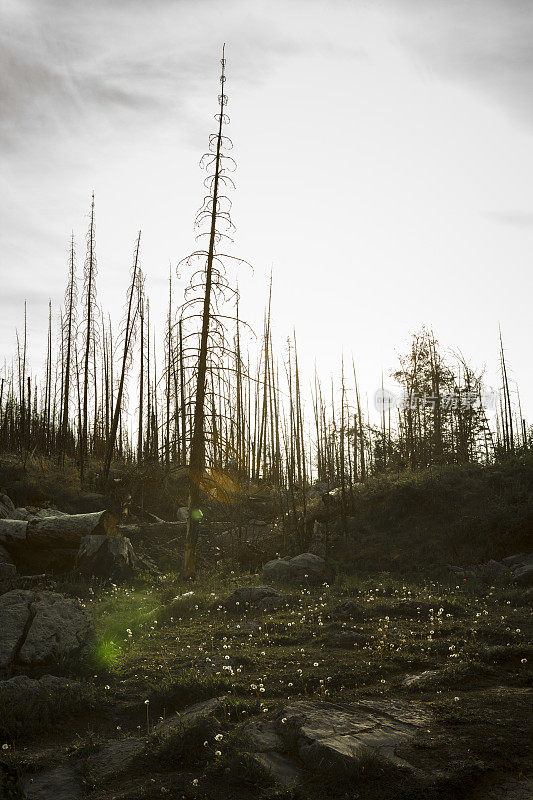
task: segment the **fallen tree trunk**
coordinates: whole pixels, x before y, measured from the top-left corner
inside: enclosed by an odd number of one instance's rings
[[[88,535],[117,535],[117,518],[113,513],[104,510],[96,513],[72,515],[53,516],[33,519],[29,522],[14,520],[0,520],[0,542],[11,555],[20,572],[64,572],[72,569],[82,538]]]
[[[169,538],[186,532],[186,522],[162,521],[161,522],[124,524],[119,526],[117,531],[122,535],[126,536],[132,541],[136,542],[144,540],[149,541],[159,540],[164,542],[169,541]]]
[[[29,545],[43,547],[52,547],[56,545],[78,547],[82,538],[87,535],[116,535],[117,518],[110,512],[105,510],[95,513],[47,517],[31,520],[28,524],[26,539]]]

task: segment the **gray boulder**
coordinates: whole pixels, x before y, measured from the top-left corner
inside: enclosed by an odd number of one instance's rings
[[[524,586],[529,587],[533,586],[533,553],[520,553],[503,560],[505,561],[512,572],[511,582]]]
[[[238,588],[221,603],[223,607],[229,610],[245,610],[247,606],[254,606],[261,603],[267,598],[281,598],[280,594],[275,588],[268,586],[244,586]]]
[[[35,666],[75,654],[86,644],[92,632],[92,619],[90,614],[78,601],[53,592],[36,592],[29,590],[12,590],[0,596],[0,668],[7,668],[19,664],[26,666]]]
[[[427,727],[431,717],[429,713],[412,704],[382,701],[360,701],[353,705],[345,706],[304,701],[298,701],[283,710],[277,719],[276,729],[288,745],[295,743],[299,757],[306,764],[316,767],[321,761],[331,767],[342,766],[354,762],[370,749],[400,765],[410,767],[410,764],[396,755],[397,746],[413,738],[422,727]]]
[[[517,567],[513,572],[512,582],[524,586],[533,586],[533,563],[528,564],[524,564]]]
[[[0,519],[13,519],[13,512],[15,512],[15,508],[14,504],[4,490],[0,490]]]
[[[528,554],[524,552],[520,552],[522,553],[515,554],[502,559],[502,563],[512,570],[514,567],[518,566],[523,565],[528,558]]]
[[[75,569],[85,576],[96,576],[116,580],[125,579],[133,574],[137,561],[133,548],[129,539],[121,536],[112,536],[97,534],[83,536],[75,561]]]
[[[504,558],[501,562],[491,560],[484,564],[477,564],[466,568],[450,565],[449,568],[454,574],[463,579],[470,578],[476,578],[490,584],[505,584],[511,582],[526,586],[533,586],[533,554],[521,553]]]
[[[83,793],[83,784],[80,778],[69,765],[63,765],[53,769],[32,775],[26,775],[22,781],[23,796],[29,800],[77,800]]]
[[[6,548],[0,543],[0,565],[13,565],[14,567],[14,562],[11,556]]]
[[[319,585],[323,583],[332,581],[334,577],[334,570],[320,557],[312,553],[304,553],[294,557],[287,557],[270,561],[266,563],[263,569],[263,580],[267,582],[282,583],[288,582],[302,585]]]
[[[487,583],[503,583],[509,580],[511,576],[509,568],[502,563],[491,559],[487,563],[474,566],[473,569],[475,577]]]

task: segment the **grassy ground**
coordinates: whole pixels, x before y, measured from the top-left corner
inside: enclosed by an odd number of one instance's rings
[[[177,733],[169,744],[154,737],[135,766],[105,785],[95,784],[90,769],[84,767],[89,797],[97,799],[169,797],[200,798],[415,797],[416,787],[406,788],[405,778],[389,765],[369,756],[351,776],[306,773],[302,788],[283,790],[274,787],[267,773],[249,756],[239,723],[252,717],[273,718],[288,700],[302,698],[348,703],[364,697],[414,699],[430,708],[435,722],[414,743],[416,763],[440,763],[443,777],[423,797],[471,797],[471,790],[493,776],[527,770],[527,689],[531,681],[531,611],[523,590],[499,589],[467,583],[401,582],[389,575],[340,577],[333,586],[287,591],[285,604],[279,611],[263,613],[242,608],[230,614],[220,603],[235,587],[258,579],[222,568],[185,585],[176,574],[168,574],[158,584],[100,590],[71,585],[70,592],[82,593],[96,620],[97,642],[80,669],[90,700],[46,718],[46,735],[30,718],[23,727],[4,716],[2,736],[10,747],[1,756],[12,769],[35,769],[68,757],[83,765],[104,739],[148,735],[159,720],[200,700],[225,694],[229,697],[219,714],[223,739],[217,741],[209,720]],[[438,672],[420,685],[405,687],[404,678],[429,669]],[[343,615],[337,606],[351,599],[349,616]]]
[[[414,567],[433,570],[447,564],[471,564],[504,557],[530,548],[531,532],[533,528],[533,457],[529,454],[499,463],[484,465],[437,466],[416,472],[406,471],[373,477],[357,489],[350,524],[351,535],[348,547],[339,547],[338,557],[345,570],[349,563],[360,569],[375,570],[376,565],[403,575]]]

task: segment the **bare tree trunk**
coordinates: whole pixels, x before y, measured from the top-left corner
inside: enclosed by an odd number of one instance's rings
[[[89,361],[91,345],[93,321],[94,284],[96,267],[95,258],[94,217],[94,191],[91,202],[90,223],[88,238],[88,251],[85,269],[86,339],[85,344],[83,390],[82,428],[80,442],[80,478],[83,483],[87,451],[88,421],[88,398],[89,376]]]
[[[209,243],[205,275],[205,289],[203,307],[201,336],[196,385],[194,420],[190,454],[188,518],[184,562],[185,577],[193,577],[196,569],[196,557],[200,518],[199,510],[201,492],[200,488],[205,462],[205,437],[204,422],[208,340],[210,328],[212,273],[215,250],[216,227],[221,159],[222,131],[226,98],[224,93],[225,69],[224,49],[223,48],[219,120],[216,150]]]
[[[136,319],[139,307],[138,303],[139,297],[138,285],[139,263],[139,254],[141,234],[139,230],[136,246],[129,294],[127,314],[124,335],[124,344],[121,371],[117,396],[105,458],[103,474],[104,480],[108,478],[121,414],[123,393],[128,361],[130,354],[130,349],[134,335]],[[133,300],[137,292],[136,304]]]

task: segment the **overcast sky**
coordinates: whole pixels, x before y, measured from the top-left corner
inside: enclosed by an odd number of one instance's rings
[[[513,379],[518,381],[524,406],[533,417],[532,333],[533,171],[533,4],[528,0],[185,0],[2,0],[0,15],[1,126],[0,227],[0,356],[11,357],[26,298],[30,317],[30,358],[40,370],[49,297],[58,311],[64,291],[69,235],[75,231],[81,270],[91,191],[95,190],[99,299],[114,318],[120,317],[136,231],[143,229],[142,259],[156,325],[163,326],[168,268],[194,248],[193,219],[204,193],[198,162],[214,124],[221,43],[226,42],[230,127],[238,167],[232,214],[237,228],[234,252],[253,263],[255,273],[241,272],[241,312],[259,331],[271,268],[276,336],[280,342],[296,328],[302,364],[310,378],[315,358],[323,378],[339,373],[341,353],[356,359],[363,389],[371,397],[416,328],[432,325],[442,345],[459,348],[478,368],[486,364],[489,383],[497,384],[498,322],[502,328]]]

